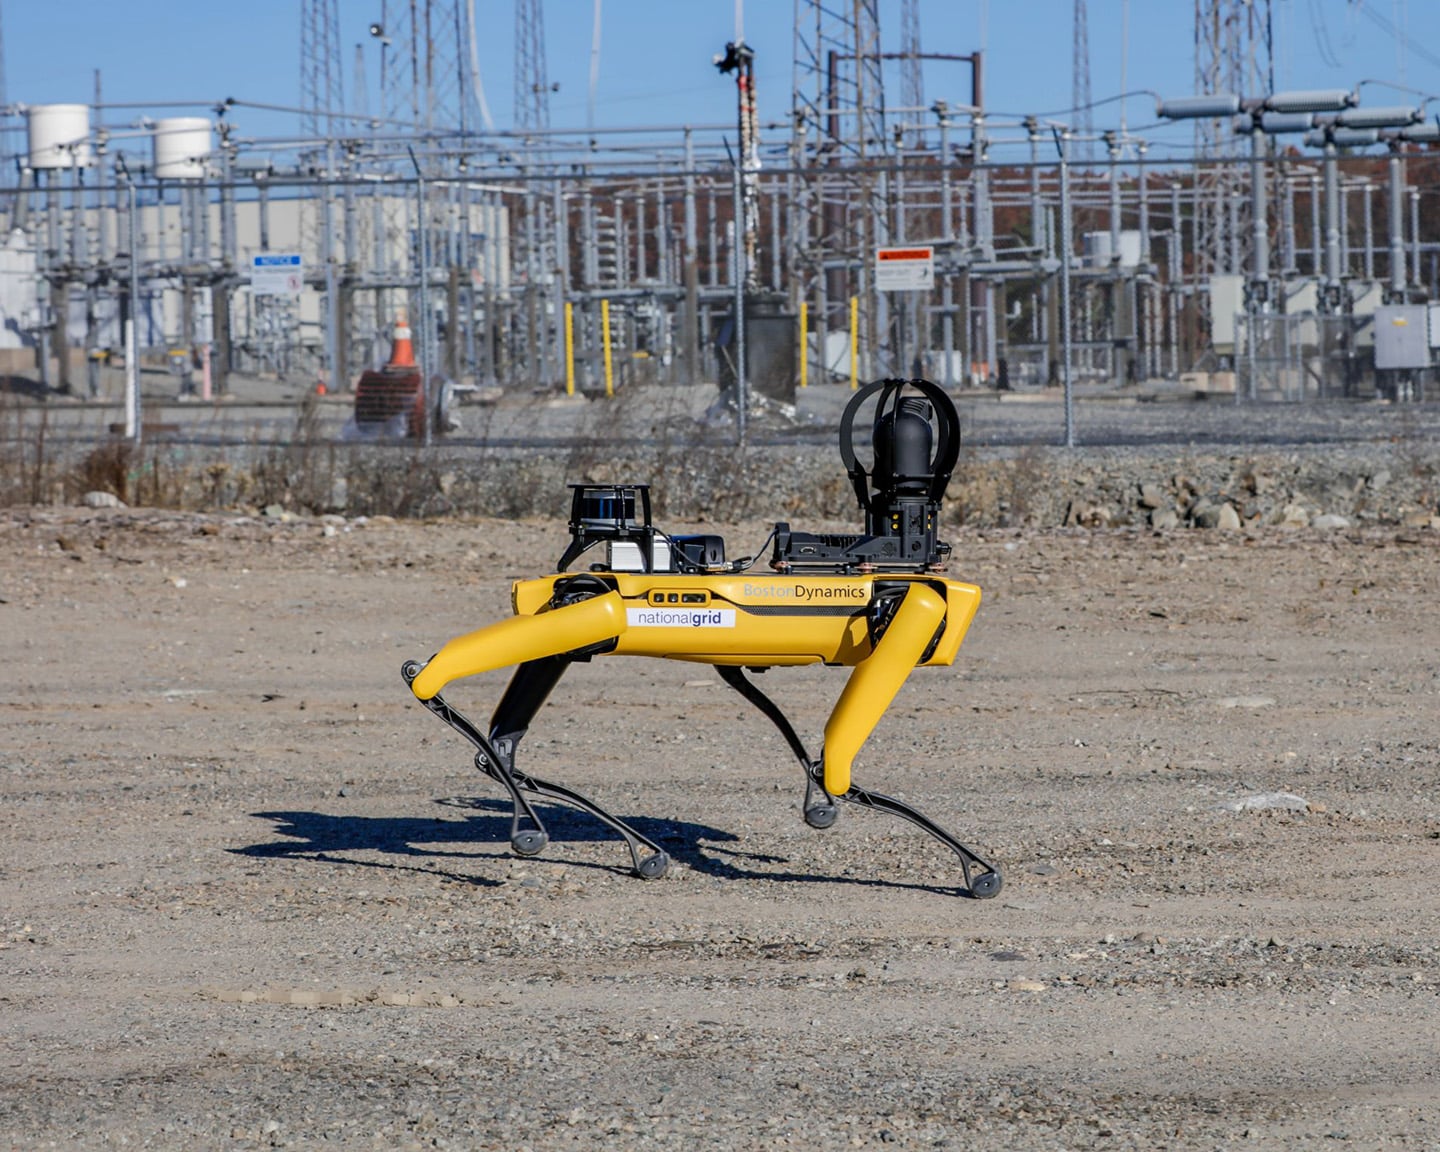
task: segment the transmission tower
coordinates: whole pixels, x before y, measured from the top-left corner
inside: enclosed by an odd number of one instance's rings
[[[484,101],[473,54],[474,19],[473,0],[382,0],[379,36],[382,40],[381,71],[382,116],[409,124],[421,132],[450,135],[475,133],[483,124]]]
[[[873,165],[888,153],[880,39],[879,0],[796,0],[793,65],[793,153],[795,166],[802,170],[792,198],[796,215],[789,230],[789,261],[798,301],[813,302],[818,329],[846,327],[849,299],[861,301],[863,346],[874,348],[878,318],[866,306],[873,248],[888,239],[882,180]]]
[[[886,150],[884,90],[880,51],[879,0],[851,0],[838,4],[824,0],[796,0],[794,40],[794,111],[798,124],[803,120],[808,139],[807,150],[813,153],[820,150],[863,158],[883,154]]]
[[[343,69],[340,48],[339,0],[302,0],[300,103],[302,111],[302,132],[313,138],[333,138],[337,133],[336,117],[344,111]]]
[[[26,148],[26,138],[19,126],[19,113],[10,111],[7,94],[3,29],[3,5],[0,5],[0,183],[18,185],[21,181],[20,166],[21,158]],[[0,201],[0,209],[13,211],[17,201]]]
[[[17,135],[10,122],[6,84],[5,61],[3,30],[3,5],[0,5],[0,162],[4,163],[7,169],[11,160],[18,149]],[[7,170],[0,178],[10,183],[11,174]]]
[[[1094,129],[1088,31],[1088,16],[1086,0],[1074,0],[1073,21],[1072,95],[1075,120],[1074,126],[1079,137],[1072,159],[1087,164],[1093,160],[1093,143]]]
[[[514,125],[518,132],[549,129],[550,125],[549,95],[551,90],[546,61],[542,0],[516,0],[514,108]]]
[[[907,109],[905,116],[918,125],[923,124],[925,104],[919,7],[919,0],[902,0],[901,19],[901,55],[902,105]],[[910,133],[915,146],[924,146],[924,129],[917,126]]]
[[[1243,96],[1265,96],[1274,90],[1271,0],[1195,0],[1195,90],[1197,94],[1234,93]],[[1196,119],[1196,153],[1203,165],[1197,169],[1196,234],[1195,248],[1199,274],[1238,273],[1244,268],[1250,243],[1250,231],[1246,216],[1249,198],[1242,191],[1248,180],[1236,160],[1240,153],[1240,141],[1227,119]]]

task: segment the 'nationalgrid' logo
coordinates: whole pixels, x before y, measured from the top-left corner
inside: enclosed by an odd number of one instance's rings
[[[627,607],[627,624],[632,627],[734,628],[736,614],[734,609],[704,609]]]

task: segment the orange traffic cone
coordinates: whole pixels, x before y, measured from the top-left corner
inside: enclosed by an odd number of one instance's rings
[[[392,347],[392,354],[386,368],[416,368],[411,332],[407,317],[402,313],[397,320]]]

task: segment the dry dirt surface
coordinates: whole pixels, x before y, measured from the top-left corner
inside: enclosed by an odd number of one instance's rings
[[[986,597],[955,667],[915,673],[861,755],[856,781],[913,802],[1004,868],[1004,891],[990,902],[965,898],[955,857],[906,822],[849,807],[827,832],[801,822],[801,774],[778,732],[703,666],[605,658],[572,670],[521,749],[521,767],[582,790],[662,842],[676,862],[665,880],[635,879],[622,844],[588,816],[543,805],[552,840],[538,859],[510,853],[508,812],[460,739],[408,697],[399,666],[508,613],[509,580],[550,570],[565,541],[564,523],[326,521],[49,509],[0,512],[0,1146],[212,1148],[1008,1148],[1440,1147],[1440,818],[1437,814],[1437,534],[1427,530],[960,533],[951,572],[981,584]],[[846,672],[824,668],[770,672],[762,683],[815,740]],[[483,721],[506,683],[502,672],[453,685],[451,701]],[[731,554],[760,546],[764,525],[728,528]]]

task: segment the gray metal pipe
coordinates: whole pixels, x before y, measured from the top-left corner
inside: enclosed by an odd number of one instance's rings
[[[1374,247],[1373,195],[1374,187],[1367,179],[1361,187],[1363,211],[1364,248],[1363,261],[1364,276],[1367,281],[1374,281]]]
[[[1253,304],[1267,301],[1270,275],[1270,253],[1268,227],[1268,204],[1265,162],[1268,149],[1268,138],[1264,132],[1255,131],[1251,137],[1252,245],[1251,298]]]
[[[1420,230],[1420,189],[1413,186],[1409,192],[1411,229],[1410,233],[1411,255],[1411,265],[1409,283],[1417,287],[1420,285],[1422,276]]]
[[[1392,150],[1388,160],[1388,213],[1389,289],[1392,299],[1397,302],[1403,302],[1406,294],[1404,239],[1404,187],[1405,175],[1403,158],[1398,151]]]
[[[1324,280],[1328,306],[1333,309],[1338,303],[1342,274],[1340,243],[1340,199],[1337,151],[1335,144],[1327,142],[1324,147],[1323,171],[1325,192],[1324,197],[1325,226],[1324,237]]]
[[[733,167],[734,217],[732,223],[732,241],[735,321],[734,326],[736,405],[736,442],[743,448],[746,440],[747,388],[746,369],[745,306],[748,271],[746,267],[746,245],[743,232],[744,196],[742,169],[738,160]]]
[[[942,275],[942,327],[943,365],[942,382],[946,389],[953,388],[957,382],[953,364],[955,343],[953,265],[954,261],[952,255],[946,259]],[[942,104],[939,118],[941,170],[941,234],[948,242],[954,238],[954,204],[951,166],[949,161],[951,122],[947,111]]]
[[[1283,182],[1283,196],[1281,204],[1281,266],[1280,273],[1282,277],[1298,273],[1298,260],[1295,211],[1294,182],[1287,178]]]
[[[138,446],[142,436],[139,359],[137,332],[139,304],[137,207],[136,189],[132,178],[127,181],[127,223],[129,254],[128,285],[129,301],[128,314],[124,328],[125,358],[125,437]]]
[[[686,384],[694,385],[700,382],[698,222],[692,134],[687,127],[684,138],[685,158],[683,211],[684,215],[684,249],[682,263],[685,291],[684,345]]]
[[[325,332],[328,387],[331,392],[345,391],[346,381],[339,378],[340,366],[339,341],[339,292],[334,247],[333,193],[328,181],[335,169],[335,151],[333,143],[326,151],[326,183],[323,189],[322,210],[322,257],[325,267],[326,303]]]
[[[1060,152],[1061,270],[1061,299],[1060,303],[1063,352],[1062,375],[1064,394],[1065,446],[1072,449],[1075,445],[1075,432],[1073,398],[1072,363],[1071,312],[1070,294],[1071,228],[1070,177],[1068,152],[1070,139],[1067,131],[1059,135]]]

